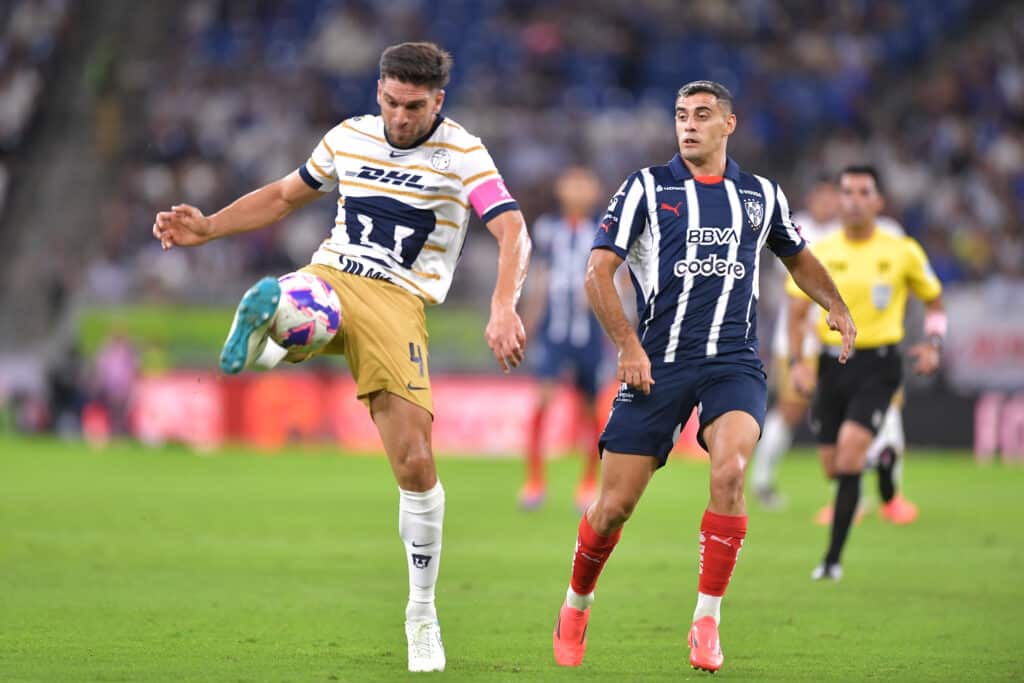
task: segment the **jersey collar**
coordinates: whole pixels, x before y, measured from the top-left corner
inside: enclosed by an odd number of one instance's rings
[[[692,174],[681,158],[678,152],[671,160],[668,165],[673,177],[680,181],[684,181],[693,178]],[[724,177],[739,183],[740,177],[740,167],[731,157],[727,157],[727,162]]]
[[[432,126],[425,134],[408,146],[404,147],[401,147],[393,143],[388,136],[386,126],[382,126],[384,131],[384,136],[390,146],[396,149],[411,149],[419,146],[428,140],[433,135],[444,120],[445,116],[438,114]]]

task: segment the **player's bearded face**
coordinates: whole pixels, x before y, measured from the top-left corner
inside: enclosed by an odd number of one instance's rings
[[[410,84],[391,78],[378,81],[377,98],[388,137],[392,143],[400,147],[409,146],[429,131],[441,109],[445,94],[443,90],[430,88],[426,86]]]
[[[736,118],[726,107],[719,103],[717,97],[709,93],[697,93],[677,100],[675,111],[675,126],[681,157],[689,161],[700,163],[719,151],[724,151],[728,136],[735,130]]]

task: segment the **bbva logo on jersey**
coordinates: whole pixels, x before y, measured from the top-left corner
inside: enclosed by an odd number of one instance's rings
[[[730,228],[708,227],[702,227],[688,230],[685,238],[688,244],[703,245],[721,245],[737,243],[740,241],[736,231]]]

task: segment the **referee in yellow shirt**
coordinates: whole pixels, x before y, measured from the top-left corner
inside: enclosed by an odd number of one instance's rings
[[[845,366],[837,362],[841,340],[838,333],[829,330],[822,315],[816,328],[823,346],[818,362],[816,395],[812,409],[812,428],[817,436],[821,461],[827,477],[838,480],[829,548],[821,564],[812,572],[812,579],[841,579],[840,557],[860,495],[860,479],[870,445],[882,423],[890,401],[902,382],[902,357],[898,346],[904,337],[904,316],[908,289],[926,303],[925,330],[927,341],[909,348],[916,373],[929,374],[937,369],[947,322],[941,298],[941,284],[932,271],[924,251],[915,240],[879,230],[874,222],[884,203],[877,171],[872,166],[849,166],[839,176],[841,229],[810,247],[829,272],[847,303],[858,330],[854,351]],[[790,349],[801,350],[810,301],[796,286],[786,284],[791,300],[789,324]],[[810,394],[815,384],[813,364],[798,355],[790,358],[792,380],[799,391]]]

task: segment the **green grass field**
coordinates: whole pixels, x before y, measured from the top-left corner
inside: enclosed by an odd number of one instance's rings
[[[150,450],[126,443],[97,453],[75,444],[0,438],[0,681],[334,681],[409,680],[402,624],[406,590],[405,562],[397,531],[397,493],[383,457],[342,457],[318,450],[271,458],[233,449],[215,457],[199,457],[177,448]],[[809,521],[829,494],[807,452],[787,460],[782,475],[791,500],[786,512],[770,514],[752,508],[749,535],[724,605],[722,633],[726,662],[718,677],[733,680],[998,680],[1024,677],[1024,469],[976,467],[967,457],[915,454],[907,469],[907,494],[921,505],[922,517],[913,527],[893,528],[871,515],[853,531],[844,564],[846,578],[839,584],[814,584],[807,577],[824,549],[826,532]],[[438,604],[448,657],[447,680],[546,680],[629,681],[707,678],[689,669],[684,641],[696,592],[697,524],[706,499],[707,471],[701,463],[673,462],[656,476],[602,578],[590,627],[587,660],[579,670],[557,669],[550,653],[551,628],[566,586],[576,525],[570,502],[576,463],[568,459],[552,463],[552,498],[540,512],[523,515],[513,506],[521,470],[518,462],[443,458],[439,467],[449,497]]]

